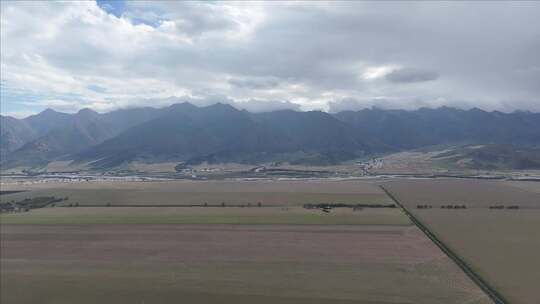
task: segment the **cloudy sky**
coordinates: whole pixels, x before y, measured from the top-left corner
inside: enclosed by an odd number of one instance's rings
[[[421,107],[448,106],[506,111],[523,110],[540,111],[540,2],[420,2],[268,3],[246,2],[124,2],[120,1],[50,2],[1,1],[1,113],[7,115],[24,116],[50,107],[61,111],[72,112],[84,107],[100,111],[143,105],[158,107],[181,101],[189,101],[201,105],[224,101],[252,111],[266,111],[284,108],[303,110],[319,109],[331,112],[369,107],[414,109]]]

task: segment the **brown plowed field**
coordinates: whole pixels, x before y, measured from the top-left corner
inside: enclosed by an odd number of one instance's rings
[[[1,225],[1,303],[266,303],[488,303],[485,297],[473,283],[414,226],[368,226],[225,225]]]

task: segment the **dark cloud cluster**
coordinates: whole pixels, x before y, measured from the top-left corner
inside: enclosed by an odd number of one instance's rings
[[[275,79],[259,79],[253,78],[255,79],[233,79],[229,80],[229,83],[234,86],[240,88],[253,89],[257,90],[258,89],[264,89],[277,87],[280,83]]]
[[[438,73],[433,71],[407,68],[404,68],[393,71],[385,76],[387,80],[397,83],[408,83],[423,82],[435,80],[439,77]]]

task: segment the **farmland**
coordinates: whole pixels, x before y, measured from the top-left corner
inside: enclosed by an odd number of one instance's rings
[[[485,296],[461,273],[459,269],[413,226],[377,226],[365,225],[343,226],[312,225],[308,226],[282,225],[121,225],[7,225],[2,227],[2,303],[135,303],[171,303],[187,299],[192,303],[463,303],[485,303]]]
[[[519,188],[529,191],[533,192],[540,193],[540,186],[538,182],[524,181],[514,181],[507,183],[510,185]]]
[[[399,200],[442,241],[462,258],[492,287],[511,303],[539,303],[540,299],[537,289],[537,283],[540,279],[538,256],[540,256],[540,193],[526,190],[534,185],[529,183],[522,187],[516,187],[516,182],[455,180],[424,180],[420,181],[399,181],[387,183],[386,187]],[[489,205],[520,205],[520,210],[491,210]],[[465,204],[468,209],[450,210],[438,208],[445,204]],[[433,204],[433,209],[416,209],[417,204]]]
[[[446,256],[412,224],[399,208],[335,208],[327,213],[318,208],[306,209],[301,205],[317,203],[385,204],[393,203],[374,182],[358,181],[248,181],[180,182],[40,184],[21,187],[25,192],[2,195],[2,202],[40,196],[70,197],[64,203],[23,212],[2,214],[0,218],[1,228],[1,303],[176,303],[181,300],[191,303],[424,303],[489,303],[486,295]]]
[[[329,214],[316,210],[308,210],[301,207],[184,207],[76,207],[68,208],[57,207],[37,209],[30,212],[9,214],[0,216],[3,224],[243,224],[260,225],[279,224],[304,225],[308,224],[345,225],[411,225],[410,221],[397,208],[389,209],[376,209],[368,208],[361,211],[354,211],[348,208],[339,208]]]
[[[20,200],[30,196],[45,196],[68,197],[64,204],[95,205],[183,205],[200,204],[219,205],[223,203],[228,204],[247,204],[280,205],[298,206],[307,203],[324,203],[328,202],[351,203],[390,203],[389,198],[377,187],[376,183],[353,181],[332,181],[328,182],[312,181],[251,181],[247,182],[223,181],[176,181],[172,182],[117,182],[101,183],[97,182],[66,184],[39,184],[18,186],[32,192],[23,192],[0,196],[0,202]]]
[[[409,207],[415,207],[419,204],[430,204],[436,207],[448,204],[465,204],[469,208],[486,208],[493,205],[503,204],[510,205],[519,205],[523,208],[540,208],[540,193],[527,190],[515,186],[514,182],[511,183],[503,181],[488,181],[468,179],[423,179],[421,180],[409,180],[392,182],[388,183],[388,188],[394,193]],[[539,182],[535,186],[540,187]]]

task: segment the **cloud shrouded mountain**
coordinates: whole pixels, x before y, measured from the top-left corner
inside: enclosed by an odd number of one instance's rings
[[[540,146],[540,114],[527,112],[504,113],[483,111],[478,109],[460,110],[451,108],[423,109],[413,111],[370,109],[358,111],[347,111],[331,114],[317,111],[301,112],[288,110],[260,113],[253,113],[220,103],[199,108],[187,102],[163,108],[135,108],[100,114],[88,109],[82,110],[75,114],[65,114],[49,110],[21,120],[10,117],[2,117],[2,168],[25,165],[38,166],[54,160],[73,160],[77,162],[90,162],[95,168],[110,168],[133,161],[156,162],[173,161],[193,163],[208,162],[223,162],[258,163],[272,161],[284,161],[307,164],[333,164],[363,156],[418,148],[442,144],[504,144],[528,147]],[[37,131],[49,128],[44,134]]]

